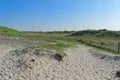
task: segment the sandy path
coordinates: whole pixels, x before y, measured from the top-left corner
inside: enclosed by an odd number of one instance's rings
[[[94,57],[89,51],[89,49],[84,46],[80,46],[77,48],[73,48],[68,50],[71,58],[70,58],[66,61],[71,61],[68,63],[70,63],[69,65],[71,65],[70,67],[73,71],[72,70],[72,75],[70,76],[71,80],[115,80],[115,71],[118,70],[119,66],[120,68],[119,62],[112,61],[110,60],[111,61],[102,60],[98,57]],[[70,62],[74,62],[72,63],[71,64]],[[68,60],[71,59],[73,60]]]
[[[31,52],[31,50],[26,52],[26,51],[18,51],[17,53],[13,53],[5,57],[2,61],[0,68],[0,80],[117,80],[119,79],[115,78],[115,71],[120,69],[120,66],[119,61],[113,60],[100,59],[99,57],[95,57],[89,50],[90,49],[84,46],[78,46],[76,47],[67,49],[67,50],[64,51],[67,53],[67,56],[65,57],[63,62],[59,62],[52,57],[56,52],[39,51],[37,52],[33,50]],[[33,59],[36,61],[31,61]],[[24,52],[24,54],[22,53]]]

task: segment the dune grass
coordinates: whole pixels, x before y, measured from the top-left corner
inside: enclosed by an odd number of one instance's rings
[[[41,40],[48,41],[51,43],[55,43],[53,44],[49,44],[41,46],[31,46],[31,48],[43,48],[41,49],[45,48],[50,49],[54,49],[60,52],[61,50],[61,53],[63,49],[69,47],[73,45],[73,41],[72,43],[71,41],[66,39],[67,38],[64,38],[62,37],[66,35],[62,33],[47,33],[43,32],[39,33],[32,33],[34,32],[30,33],[20,32],[16,30],[9,28],[1,26],[0,27],[0,34],[1,36],[12,37],[22,37],[29,40],[39,40],[37,41]]]
[[[6,36],[17,37],[21,37],[25,36],[25,34],[16,30],[9,28],[1,26],[0,27],[0,35],[2,36]]]
[[[77,34],[77,35],[74,34],[79,33],[74,31],[73,31],[65,33],[66,32],[44,32],[32,33],[28,33],[26,34],[31,35],[35,37],[35,36],[40,39],[45,40],[52,42],[54,42],[58,44],[47,45],[42,47],[44,47],[58,49],[58,50],[61,49],[69,47],[77,44],[82,44],[80,43],[90,46],[106,51],[114,53],[117,53],[118,55],[118,42],[120,41],[119,32],[115,31],[100,30],[96,31],[98,30],[93,31],[93,32],[89,30],[88,31],[87,33],[85,30],[85,33],[80,32],[79,31],[80,35]],[[93,35],[94,32],[98,34],[95,34]],[[72,33],[72,37],[71,35]]]
[[[21,37],[25,38],[29,40],[43,40],[48,41],[53,43],[55,44],[51,44],[40,46],[33,46],[33,48],[39,48],[37,47],[41,48],[56,49],[56,50],[61,51],[65,48],[71,47],[77,44],[81,44],[81,43],[86,45],[98,48],[104,50],[115,53],[118,53],[118,42],[120,42],[120,31],[110,31],[105,29],[101,30],[91,30],[75,31],[63,31],[47,32],[20,32],[16,30],[13,30],[13,29],[1,26],[0,27],[0,35],[4,36],[17,37]]]
[[[104,30],[91,30],[79,31],[74,33],[70,35],[71,37],[72,38],[73,38],[78,41],[87,45],[91,46],[104,50],[109,51],[114,53],[118,53],[118,44],[120,41],[120,31],[113,31],[102,29]]]
[[[54,32],[56,33],[51,32],[53,33],[42,32],[38,33],[27,33],[27,35],[31,36],[29,35],[34,36],[34,39],[41,40],[49,41],[50,42],[54,44],[49,44],[41,46],[33,46],[29,48],[35,48],[44,49],[42,48],[49,49],[53,49],[59,52],[63,53],[63,50],[66,48],[74,46],[76,43],[77,45],[77,41],[71,39],[71,40],[65,37],[67,35],[63,33],[58,33]],[[31,40],[33,38],[32,36]]]

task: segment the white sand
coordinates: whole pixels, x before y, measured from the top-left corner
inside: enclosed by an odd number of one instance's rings
[[[79,45],[79,46],[72,48],[66,49],[65,51],[67,55],[64,59],[63,62],[60,62],[54,59],[53,57],[56,53],[55,51],[51,52],[47,51],[36,51],[32,50],[24,51],[18,51],[12,52],[6,56],[2,58],[0,66],[0,80],[118,80],[115,76],[115,74],[116,70],[120,70],[120,66],[119,61],[111,60],[113,59],[108,60],[104,59],[100,59],[99,57],[96,57],[93,55],[92,54],[87,47]],[[3,50],[3,51],[0,52],[8,53],[7,52]],[[0,50],[2,50],[2,47],[0,47]],[[9,49],[9,51],[11,50],[13,49]]]

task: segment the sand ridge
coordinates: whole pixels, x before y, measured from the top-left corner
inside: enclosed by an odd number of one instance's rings
[[[65,53],[68,55],[64,58],[63,62],[58,62],[60,61],[55,60],[53,56],[58,52],[54,51],[48,52],[50,51],[28,50],[26,51],[22,50],[14,51],[10,54],[3,58],[2,59],[0,69],[0,80],[117,80],[119,79],[115,77],[115,72],[120,69],[120,66],[119,61],[114,60],[110,60],[100,59],[99,57],[95,57],[92,52],[90,52],[88,47],[80,45],[77,46],[72,48],[65,49]]]

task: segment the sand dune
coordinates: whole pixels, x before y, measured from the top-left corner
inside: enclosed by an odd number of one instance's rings
[[[95,51],[90,51],[94,49],[90,48],[86,47],[87,46],[78,45],[75,47],[66,49],[65,52],[68,55],[66,56],[65,56],[63,61],[60,62],[54,59],[54,55],[58,52],[54,51],[42,50],[29,49],[25,50],[23,48],[26,46],[19,46],[19,44],[12,46],[14,44],[5,44],[1,43],[0,46],[0,55],[1,53],[0,60],[0,80],[117,80],[120,78],[115,77],[115,72],[120,69],[119,59],[115,59],[116,56],[110,55],[107,56],[103,55],[102,57],[102,51],[101,54],[97,56]],[[14,50],[17,49],[18,47],[18,50]],[[20,47],[21,49],[19,49]]]

